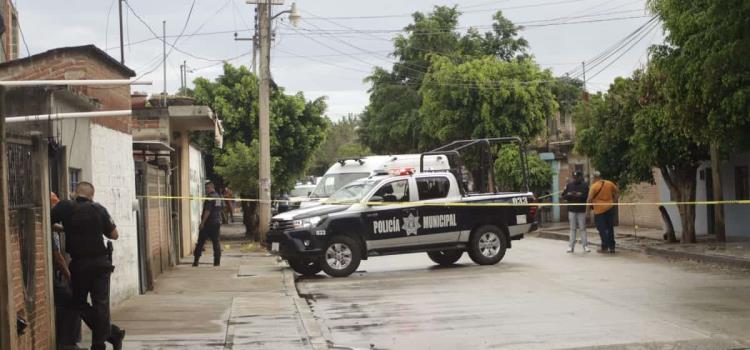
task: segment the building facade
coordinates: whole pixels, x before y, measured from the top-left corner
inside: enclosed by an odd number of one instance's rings
[[[10,264],[13,269],[20,268],[21,273],[12,272],[11,286],[13,299],[11,312],[27,322],[29,331],[18,336],[14,349],[38,349],[51,348],[54,343],[54,325],[51,312],[41,312],[52,308],[49,218],[49,192],[54,191],[64,200],[79,181],[92,182],[96,188],[95,200],[106,206],[119,227],[120,239],[114,242],[115,248],[113,258],[116,269],[111,282],[111,300],[114,305],[138,292],[138,275],[135,200],[135,180],[129,117],[79,119],[56,121],[52,117],[58,113],[104,110],[124,110],[130,107],[130,86],[79,86],[57,87],[48,86],[29,89],[11,89],[5,92],[2,118],[32,115],[50,115],[47,121],[17,123],[6,127],[7,135],[13,135],[15,142],[7,142],[6,157],[14,163],[9,163],[8,188],[12,203],[14,196],[32,199],[11,206],[10,233]],[[136,74],[93,45],[55,49],[25,58],[0,63],[0,80],[125,79],[132,77]],[[35,294],[46,289],[50,290],[46,298]],[[31,279],[40,281],[29,285]],[[32,196],[23,194],[31,190]]]

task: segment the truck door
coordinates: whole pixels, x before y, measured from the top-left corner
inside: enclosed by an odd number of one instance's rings
[[[374,250],[420,244],[418,232],[420,226],[417,209],[412,205],[404,203],[410,203],[413,197],[410,179],[400,179],[384,183],[372,196],[369,200],[372,203],[383,203],[383,205],[372,205],[362,213],[362,219],[365,226],[368,250]]]
[[[448,201],[459,201],[461,198],[448,198],[451,191],[450,187],[451,183],[447,177],[443,176],[432,176],[415,178],[419,201],[425,204],[419,207],[420,220],[422,225],[421,234],[421,239],[423,244],[438,244],[458,241],[460,234],[459,222],[460,218],[455,207],[436,205],[431,206],[430,203],[444,203]]]

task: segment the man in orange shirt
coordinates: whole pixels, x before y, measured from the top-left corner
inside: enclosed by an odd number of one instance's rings
[[[588,198],[588,203],[593,203],[592,207],[594,214],[595,223],[601,239],[601,246],[600,253],[615,253],[614,220],[616,207],[612,204],[617,201],[619,193],[619,189],[613,182],[602,179],[601,175],[597,170],[594,174],[594,183],[590,186]]]

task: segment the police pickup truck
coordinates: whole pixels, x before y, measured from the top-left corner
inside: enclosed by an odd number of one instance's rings
[[[534,227],[534,208],[527,204],[534,198],[531,192],[485,193],[468,194],[452,171],[422,172],[405,171],[387,174],[380,173],[348,184],[338,190],[323,205],[290,211],[273,217],[267,243],[269,250],[287,260],[292,269],[303,275],[314,275],[322,270],[332,277],[344,277],[354,273],[362,260],[372,256],[424,252],[438,265],[452,265],[466,252],[475,263],[482,265],[496,264],[502,259],[512,240],[519,240]]]

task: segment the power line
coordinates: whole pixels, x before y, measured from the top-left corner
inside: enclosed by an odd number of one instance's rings
[[[657,25],[652,25],[648,30],[643,32],[637,40],[632,43],[629,47],[621,52],[618,56],[605,66],[595,73],[591,75],[589,79],[593,79],[594,78],[607,69],[621,58],[627,53],[636,45],[641,41],[649,34],[657,28]],[[657,21],[653,23],[658,23]]]
[[[474,26],[456,27],[450,30],[430,31],[414,31],[407,29],[351,29],[347,30],[325,29],[317,27],[318,30],[303,28],[301,29],[312,35],[339,36],[362,34],[370,36],[380,40],[390,41],[390,39],[374,36],[374,34],[388,34],[409,32],[409,35],[414,36],[430,35],[452,33],[458,30],[479,29],[491,29],[494,25],[480,25]],[[513,24],[521,27],[520,30],[533,28],[588,23],[605,22],[641,18],[650,18],[653,16],[645,15],[637,16],[611,17],[609,18],[595,19],[571,22],[572,21],[556,22],[547,22],[553,20],[539,20],[523,22],[518,22]],[[642,10],[632,10],[612,12],[612,14],[619,13],[629,13],[643,11]],[[601,16],[606,14],[590,15],[580,16],[576,18],[581,18]],[[292,32],[283,32],[287,35],[296,35]],[[342,24],[336,24],[343,27]]]
[[[533,4],[522,5],[493,9],[487,9],[464,11],[461,13],[495,12],[498,11],[502,11],[520,9],[541,7],[548,6],[553,6],[570,3],[586,1],[587,0],[564,0],[560,1],[556,1]],[[411,17],[414,13],[401,13],[403,14],[379,15],[357,16],[322,17],[318,19],[343,20],[372,19],[381,19],[394,18]]]
[[[623,38],[619,40],[614,44],[607,48],[596,56],[586,61],[586,65],[593,68],[621,49],[626,45],[650,24],[656,21],[656,17],[652,17],[651,19],[640,26]],[[577,67],[565,74],[575,77],[580,77],[582,72],[582,67]]]

